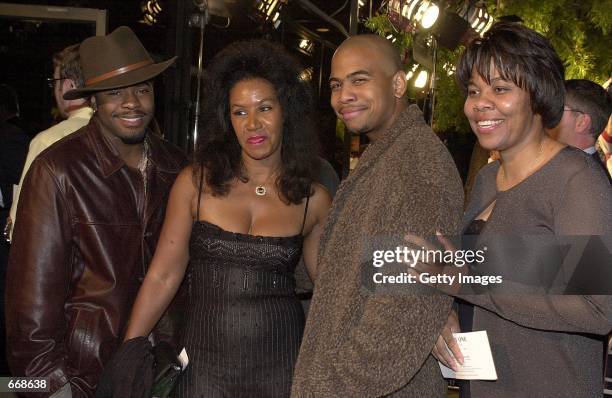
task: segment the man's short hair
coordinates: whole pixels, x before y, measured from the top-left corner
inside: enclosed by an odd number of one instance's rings
[[[589,133],[596,139],[605,128],[612,111],[612,101],[609,95],[603,87],[589,80],[583,79],[572,79],[565,81],[566,96],[565,101],[566,105],[577,111],[583,112],[589,115],[591,119],[591,125]]]
[[[84,84],[84,80],[80,65],[79,48],[79,44],[75,44],[67,47],[63,50],[54,54],[53,61],[54,68],[57,67],[59,71],[59,77],[63,79],[69,79],[73,80],[77,88],[81,88]]]

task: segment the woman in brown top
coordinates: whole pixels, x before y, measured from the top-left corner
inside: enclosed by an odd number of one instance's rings
[[[464,233],[474,235],[470,247],[486,250],[486,262],[471,267],[471,273],[502,276],[503,283],[484,288],[480,285],[462,286],[470,295],[459,295],[459,319],[462,332],[487,330],[498,375],[497,381],[471,381],[462,387],[462,397],[590,397],[602,395],[602,337],[612,328],[612,296],[576,295],[580,278],[592,272],[610,273],[609,253],[601,265],[595,261],[567,262],[576,243],[590,239],[596,245],[606,241],[609,248],[612,231],[612,192],[605,175],[590,157],[579,150],[562,145],[547,136],[544,129],[556,126],[565,110],[562,63],[545,37],[519,24],[498,23],[482,38],[470,43],[460,60],[457,73],[460,84],[467,94],[464,111],[481,146],[486,150],[499,152],[500,159],[485,166],[478,175],[463,222]],[[611,281],[607,279],[592,294],[609,291]]]

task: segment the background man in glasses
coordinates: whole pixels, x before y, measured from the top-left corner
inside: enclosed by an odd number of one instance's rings
[[[54,69],[53,78],[48,78],[49,85],[53,90],[56,103],[60,114],[65,120],[38,134],[31,142],[19,184],[13,189],[13,200],[6,226],[6,233],[9,239],[12,235],[12,227],[16,220],[17,207],[21,190],[21,186],[33,160],[44,150],[60,139],[74,132],[88,123],[93,113],[93,109],[89,105],[88,100],[82,98],[71,100],[63,99],[64,92],[83,87],[83,78],[79,62],[79,44],[68,47],[54,55],[53,60]]]
[[[591,81],[583,79],[573,79],[565,81],[565,87],[566,91],[563,117],[558,125],[548,132],[551,137],[565,144],[579,148],[592,156],[603,167],[603,163],[596,150],[595,144],[599,135],[604,131],[612,109],[611,99],[607,92],[599,85]]]

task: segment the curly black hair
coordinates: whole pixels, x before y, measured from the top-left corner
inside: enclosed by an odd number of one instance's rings
[[[281,154],[282,163],[280,175],[275,182],[282,200],[288,203],[298,204],[306,197],[311,196],[311,185],[314,179],[317,163],[313,116],[314,110],[312,93],[308,83],[300,79],[301,68],[298,62],[280,46],[263,40],[249,40],[232,43],[216,55],[207,69],[204,80],[204,102],[202,112],[203,116],[200,131],[204,131],[199,140],[194,158],[194,173],[204,170],[206,182],[214,195],[222,196],[228,194],[232,181],[237,178],[244,182],[248,181],[241,159],[241,149],[230,120],[229,93],[237,82],[260,78],[269,82],[275,88],[284,118]]]

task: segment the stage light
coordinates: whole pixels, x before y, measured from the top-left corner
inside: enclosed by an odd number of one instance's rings
[[[417,76],[415,80],[414,85],[416,88],[423,88],[427,85],[428,79],[428,72],[425,70],[421,70]]]
[[[426,0],[412,0],[412,3],[408,10],[408,17],[419,23],[423,29],[428,29],[432,27],[436,22],[439,14],[439,7],[430,1]]]
[[[463,18],[468,21],[471,27],[481,36],[491,27],[494,21],[493,17],[487,12],[486,5],[482,0],[474,4],[472,1],[466,1],[464,5],[458,13]]]
[[[280,15],[280,11],[283,5],[283,2],[279,0],[257,0],[253,6],[253,11],[250,15],[251,18],[261,23],[271,22],[274,28],[278,28],[281,22]]]
[[[428,29],[432,27],[434,25],[438,18],[439,14],[439,7],[434,4],[431,4],[426,10],[421,20],[421,25],[424,29]]]
[[[140,2],[140,4],[143,15],[143,19],[138,22],[149,25],[153,25],[159,22],[157,18],[162,11],[162,6],[160,0],[148,0]]]
[[[152,25],[156,23],[157,21],[157,19],[153,16],[150,14],[145,14],[143,18],[146,24]]]
[[[419,66],[420,65],[415,63],[408,71],[406,74],[406,80],[409,81],[414,75],[414,74],[417,70]]]
[[[314,51],[314,42],[309,39],[303,38],[299,40],[298,45],[298,50],[303,53],[307,55],[312,56],[312,55]]]
[[[303,70],[300,74],[299,79],[307,82],[312,80],[312,77],[314,72],[314,68],[312,66]]]
[[[440,13],[440,9],[436,4],[429,0],[390,0],[388,3],[388,16],[391,23],[397,30],[412,33],[416,30],[417,23],[424,29],[429,29],[434,26],[438,19]]]

